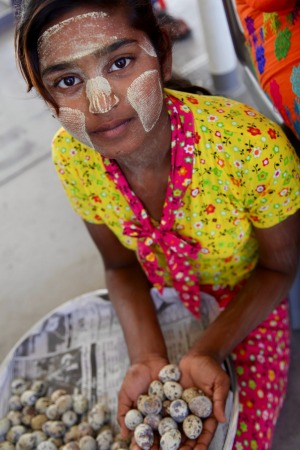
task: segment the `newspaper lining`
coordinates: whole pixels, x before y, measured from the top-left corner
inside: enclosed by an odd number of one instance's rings
[[[116,429],[117,394],[129,365],[129,359],[123,333],[114,309],[107,296],[107,290],[99,290],[81,296],[63,304],[38,322],[14,347],[0,366],[0,418],[6,414],[10,395],[9,388],[12,380],[21,377],[28,379],[48,379],[50,387],[50,392],[58,388],[65,388],[69,393],[81,392],[88,397],[91,406],[97,401],[105,401],[111,412],[112,424]],[[184,307],[179,300],[173,299],[167,302],[159,301],[158,316],[168,349],[169,362],[178,364],[182,355],[189,349],[194,341],[199,337],[205,326],[205,321],[199,323]],[[228,434],[235,431],[236,413],[234,409],[234,393],[231,391],[227,401],[227,423],[219,426],[214,439],[209,450],[231,449],[225,443],[233,440]]]

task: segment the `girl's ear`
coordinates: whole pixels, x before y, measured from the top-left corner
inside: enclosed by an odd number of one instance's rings
[[[170,80],[172,76],[172,43],[168,31],[166,30],[162,27],[162,31],[164,42],[165,52],[164,59],[162,65],[162,73],[163,81],[166,82]]]

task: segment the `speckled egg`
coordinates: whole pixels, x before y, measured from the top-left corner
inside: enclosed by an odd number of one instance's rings
[[[21,425],[22,421],[22,412],[20,411],[9,411],[7,415],[7,417],[9,420],[12,426]]]
[[[90,424],[87,422],[82,422],[77,425],[78,430],[79,437],[87,436],[88,435],[92,436],[94,433],[94,431]]]
[[[12,394],[21,395],[26,389],[27,391],[28,384],[29,383],[25,380],[21,378],[16,378],[18,379],[14,379],[11,384],[11,390]]]
[[[21,399],[19,395],[14,395],[10,397],[8,404],[8,409],[11,410],[17,411],[22,410],[23,406]]]
[[[180,431],[176,429],[173,429],[168,431],[161,436],[160,443],[160,449],[163,450],[176,450],[180,447],[181,441],[181,435]]]
[[[42,430],[44,423],[48,421],[48,417],[44,414],[37,414],[36,416],[32,417],[30,424],[32,430]]]
[[[148,390],[148,395],[155,395],[161,399],[163,401],[165,398],[163,387],[163,383],[161,381],[157,380],[153,380],[150,384]]]
[[[128,411],[125,416],[125,423],[126,427],[130,430],[134,430],[137,426],[143,422],[143,416],[141,412],[137,409],[132,409]]]
[[[67,393],[65,389],[58,389],[54,391],[53,391],[50,398],[53,403],[56,403],[57,400],[60,396],[68,394]]]
[[[167,398],[168,399],[172,401],[182,397],[181,396],[183,391],[183,390],[182,386],[178,383],[174,381],[168,381],[164,383],[164,393]]]
[[[36,447],[36,437],[31,433],[24,433],[20,438],[18,441],[18,446],[20,450],[34,450]]]
[[[25,426],[21,425],[17,425],[12,427],[11,427],[7,433],[6,438],[6,440],[12,443],[12,444],[16,444],[17,442],[24,433],[26,433],[27,430],[26,430]]]
[[[97,443],[95,439],[91,436],[85,436],[81,438],[79,442],[79,446],[80,450],[97,450]]]
[[[145,424],[139,424],[134,431],[134,437],[138,446],[142,448],[141,449],[145,450],[149,450],[152,446],[154,441],[154,436],[153,431],[149,425]]]
[[[64,413],[72,408],[73,404],[73,400],[71,395],[65,394],[67,395],[62,395],[57,399],[55,403],[57,407],[58,413],[59,415],[63,415]]]
[[[41,397],[38,399],[37,400],[35,404],[36,411],[42,414],[45,414],[47,410],[47,408],[51,405],[51,401],[50,397]]]
[[[143,423],[147,424],[148,425],[154,430],[158,430],[158,428],[159,424],[162,419],[162,416],[160,415],[149,414],[144,417]]]
[[[37,450],[57,450],[57,446],[52,442],[48,440],[38,443]]]
[[[31,385],[30,388],[33,392],[35,392],[38,397],[41,397],[46,395],[48,387],[48,383],[44,380],[34,380]]]
[[[43,424],[42,430],[47,436],[55,438],[59,438],[63,437],[66,430],[66,428],[65,424],[61,421],[48,421]]]
[[[62,421],[68,428],[76,424],[78,420],[78,416],[77,415],[74,411],[70,410],[67,410],[62,416]]]
[[[140,395],[137,401],[137,407],[138,409],[144,416],[150,414],[158,414],[161,412],[162,406],[162,401],[158,396],[152,395]]]
[[[158,431],[160,435],[161,436],[171,429],[178,429],[178,425],[176,421],[170,417],[164,417],[160,422],[158,429]]]
[[[58,408],[56,404],[50,404],[46,410],[46,416],[47,416],[49,420],[57,420],[59,417]]]
[[[170,415],[175,421],[179,423],[183,422],[186,417],[188,416],[189,412],[188,406],[186,402],[184,400],[180,399],[175,399],[177,400],[172,401],[170,405]]]
[[[182,425],[184,433],[189,439],[197,439],[200,435],[202,431],[203,427],[203,425],[202,420],[198,417],[194,415],[188,415],[184,420]]]
[[[35,430],[37,431],[33,431],[32,435],[33,434],[35,437],[37,447],[39,444],[40,443],[48,439],[47,438],[47,437],[44,432],[40,430]]]
[[[73,395],[73,407],[74,411],[78,414],[83,414],[87,412],[89,406],[89,402],[87,398],[84,395],[80,394],[75,394],[77,395]]]
[[[205,418],[209,417],[212,413],[212,404],[211,400],[207,397],[203,395],[202,395],[195,397],[190,401],[188,405],[191,412],[195,415],[201,418]]]
[[[195,397],[199,396],[200,395],[204,395],[202,391],[196,387],[191,387],[183,390],[181,398],[188,403]]]
[[[159,373],[159,380],[163,383],[167,382],[168,381],[177,381],[179,380],[181,376],[181,372],[178,366],[177,366],[173,364],[168,364],[161,369]]]
[[[113,433],[111,428],[107,426],[102,428],[96,438],[96,439],[98,446],[98,450],[109,450],[113,442]]]
[[[33,406],[37,400],[38,397],[37,396],[35,392],[30,390],[25,390],[21,395],[20,400],[21,398],[21,403],[25,406]]]
[[[89,412],[88,417],[88,422],[93,429],[93,430],[98,431],[104,425],[106,418],[106,412],[104,406],[103,408],[99,406],[95,407]]]

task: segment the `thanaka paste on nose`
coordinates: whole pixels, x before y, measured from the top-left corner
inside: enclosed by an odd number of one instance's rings
[[[89,110],[92,113],[104,113],[108,112],[115,106],[119,103],[119,99],[112,93],[110,84],[106,78],[98,76],[98,77],[88,80],[86,86],[86,93],[90,103]]]

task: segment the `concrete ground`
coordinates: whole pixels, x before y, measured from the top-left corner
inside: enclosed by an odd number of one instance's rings
[[[12,27],[0,31],[0,96],[1,100],[0,119],[0,253],[0,361],[20,337],[40,318],[63,302],[88,291],[105,287],[102,262],[80,219],[72,211],[52,166],[50,155],[50,144],[52,136],[59,126],[36,95],[27,94],[24,83],[17,71],[14,60]],[[168,0],[170,12],[185,19],[193,30],[192,37],[174,46],[174,69],[181,74],[208,88],[213,89],[212,79],[208,70],[208,62],[199,20],[196,0]],[[288,394],[277,429],[275,441],[272,450],[296,450],[300,448],[300,431],[297,424],[300,414],[300,362],[299,345],[300,331],[293,331],[292,361]],[[224,92],[228,96],[252,104],[252,93],[247,91],[240,76],[238,85],[230,92]]]

